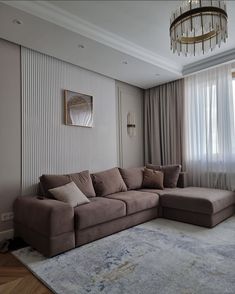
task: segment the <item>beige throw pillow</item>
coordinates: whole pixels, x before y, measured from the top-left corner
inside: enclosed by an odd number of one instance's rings
[[[75,207],[82,204],[88,203],[90,202],[88,198],[84,195],[74,182],[71,182],[62,186],[47,190],[58,200],[67,203],[73,207]]]
[[[144,170],[143,187],[147,188],[158,189],[164,189],[163,182],[164,178],[164,174],[160,171],[157,171],[145,168]]]

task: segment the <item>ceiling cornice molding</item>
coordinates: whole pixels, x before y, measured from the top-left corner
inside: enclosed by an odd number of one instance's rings
[[[74,32],[96,41],[117,50],[134,57],[149,63],[160,67],[173,73],[182,76],[182,67],[175,63],[173,63],[165,58],[153,52],[135,44],[119,36],[101,28],[74,15],[57,7],[54,5],[46,1],[4,1],[0,0],[3,3],[38,17]]]
[[[185,66],[183,68],[183,76],[189,75],[215,66],[229,62],[231,62],[235,60],[235,48],[230,50],[229,50],[215,55],[202,60]]]

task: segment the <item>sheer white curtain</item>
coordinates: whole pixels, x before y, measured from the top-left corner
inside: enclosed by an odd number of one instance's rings
[[[191,185],[229,189],[234,191],[235,187],[235,139],[234,116],[234,101],[232,85],[232,74],[231,65],[224,65],[219,67],[190,76],[185,79],[185,118],[186,150],[186,168],[189,175],[189,181]]]

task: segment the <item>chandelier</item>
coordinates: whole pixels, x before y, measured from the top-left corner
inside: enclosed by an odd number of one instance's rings
[[[181,54],[186,56],[191,55],[197,55],[201,53],[205,53],[211,50],[211,51],[217,46],[221,46],[221,42],[225,42],[228,36],[227,29],[227,14],[225,1],[211,0],[187,0],[172,14],[170,26],[171,49],[179,55]]]

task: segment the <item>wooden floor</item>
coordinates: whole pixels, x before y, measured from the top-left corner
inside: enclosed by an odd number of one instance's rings
[[[53,293],[47,288],[21,263],[10,253],[2,254],[0,252],[0,294],[49,294]]]

